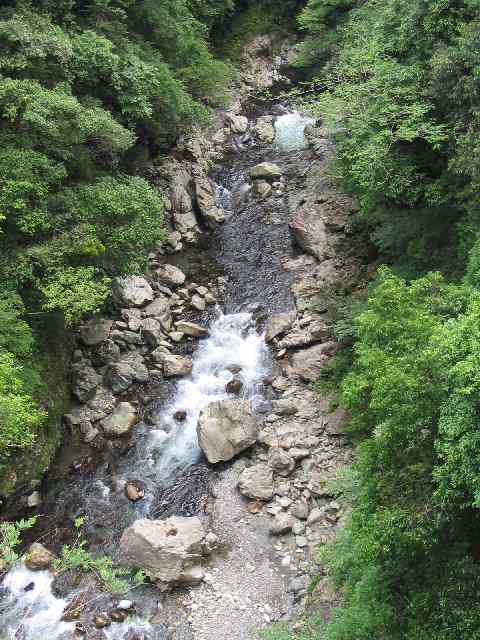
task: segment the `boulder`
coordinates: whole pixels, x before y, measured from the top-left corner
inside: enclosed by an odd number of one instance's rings
[[[113,321],[109,320],[93,319],[83,325],[80,330],[80,337],[83,343],[84,344],[89,347],[95,346],[107,340],[113,325]]]
[[[338,349],[338,344],[334,342],[326,342],[328,343],[318,344],[293,354],[290,369],[289,371],[290,375],[298,376],[304,380],[309,381],[314,381],[318,379],[322,370]]]
[[[50,569],[55,558],[55,557],[49,550],[40,543],[36,542],[31,544],[29,548],[28,553],[25,559],[25,565],[28,569],[33,571]]]
[[[119,346],[112,339],[108,339],[98,345],[92,355],[92,359],[95,365],[99,367],[106,365],[119,360],[121,353]]]
[[[172,377],[189,375],[191,373],[193,365],[191,358],[184,356],[176,355],[169,353],[166,349],[160,348],[152,352],[152,357],[158,364],[162,365],[164,374],[167,377]]]
[[[249,123],[248,118],[244,116],[231,114],[226,114],[226,121],[231,131],[236,134],[243,134],[247,132]]]
[[[232,399],[212,403],[202,410],[198,420],[197,431],[200,447],[211,464],[229,460],[255,443],[258,429],[257,423],[251,411],[250,403],[246,400]]]
[[[133,502],[137,502],[141,500],[145,497],[145,488],[144,484],[140,481],[136,480],[130,480],[126,482],[124,492],[125,490],[125,495],[129,500]]]
[[[138,421],[138,417],[135,408],[129,402],[120,402],[112,414],[100,422],[105,435],[112,437],[119,437],[127,435],[131,432],[133,427]]]
[[[273,474],[272,470],[267,464],[258,464],[244,470],[241,475],[238,482],[238,487],[243,496],[257,500],[269,501],[273,496],[274,489]]]
[[[178,422],[184,422],[187,418],[187,411],[183,410],[179,410],[174,413],[173,418]]]
[[[296,311],[291,311],[289,312],[275,314],[269,318],[266,329],[266,342],[272,342],[277,337],[285,333],[292,325],[296,317]]]
[[[185,282],[186,278],[185,274],[177,267],[169,264],[165,264],[158,268],[155,272],[157,280],[163,284],[169,287],[176,287],[180,286]]]
[[[191,306],[197,310],[201,312],[205,311],[206,307],[206,302],[204,298],[197,294],[193,294],[191,301]]]
[[[327,258],[332,257],[332,252],[329,246],[329,242],[328,233],[324,222],[315,208],[301,208],[288,223],[294,238],[298,245],[306,252],[315,257],[320,261],[326,260]]]
[[[282,535],[288,533],[292,530],[295,520],[291,515],[285,512],[281,512],[275,515],[270,524],[270,534],[275,536]]]
[[[206,328],[194,323],[185,321],[180,321],[175,323],[177,331],[184,333],[186,335],[193,337],[204,337],[208,336],[209,332]]]
[[[120,543],[120,548],[123,556],[128,564],[133,567],[142,569],[150,579],[156,582],[162,587],[186,584],[195,584],[201,581],[203,577],[202,560],[204,553],[204,542],[206,533],[198,517],[172,517],[165,520],[158,520],[140,519],[124,531]]]
[[[162,338],[162,331],[161,326],[159,321],[153,318],[147,318],[142,321],[140,330],[143,338],[147,344],[151,347],[156,347]]]
[[[138,382],[142,383],[148,381],[149,377],[148,370],[144,363],[141,354],[132,353],[131,355],[126,357],[120,361],[110,364],[106,370],[104,377],[105,383],[112,389],[113,393],[118,394],[122,393],[128,389],[134,382]]]
[[[123,278],[115,278],[113,284],[113,294],[117,302],[128,307],[142,307],[148,303],[153,301],[154,297],[154,293],[151,287],[145,278],[137,276],[132,276]]]
[[[161,295],[156,297],[154,301],[147,305],[144,310],[146,317],[160,317],[170,312],[170,300],[167,296]]]
[[[271,179],[280,178],[283,173],[281,169],[276,165],[272,163],[268,162],[263,162],[253,167],[249,170],[249,174],[252,179]]]
[[[287,452],[280,448],[272,447],[269,452],[269,463],[272,468],[280,475],[285,477],[291,474],[295,467],[295,461]]]
[[[225,221],[225,214],[217,205],[215,191],[211,182],[206,178],[195,178],[195,191],[198,208],[202,217],[208,225],[212,225],[220,223]]]
[[[291,399],[287,398],[281,399],[272,401],[272,409],[273,413],[279,416],[290,416],[298,413],[298,407],[295,401]]]
[[[273,190],[271,185],[268,182],[264,181],[256,181],[254,187],[255,192],[259,197],[263,198],[267,198],[271,195]]]
[[[96,389],[99,383],[100,379],[97,373],[89,364],[80,363],[72,366],[71,372],[72,374],[72,380],[71,389],[74,396],[82,403],[86,403],[95,396]]]
[[[267,144],[272,144],[275,138],[275,129],[273,125],[273,120],[272,116],[263,116],[258,119],[254,131],[255,135],[259,142]]]
[[[229,381],[226,386],[226,392],[229,394],[237,395],[238,396],[241,392],[243,387],[243,383],[241,380],[237,379],[232,379],[234,380]]]

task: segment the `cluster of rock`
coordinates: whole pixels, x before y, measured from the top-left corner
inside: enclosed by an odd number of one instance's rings
[[[117,279],[114,284],[114,299],[119,311],[118,319],[93,319],[85,323],[78,331],[77,347],[73,354],[71,389],[76,402],[65,417],[66,425],[85,442],[98,446],[107,439],[121,438],[129,435],[138,419],[137,403],[128,398],[133,385],[146,384],[153,378],[168,378],[187,375],[191,372],[192,362],[190,357],[177,352],[184,341],[208,336],[208,330],[199,324],[190,320],[191,315],[203,312],[223,296],[223,280],[203,287],[194,282],[187,283],[185,273],[171,264],[162,264],[153,270],[149,279],[136,276]]]

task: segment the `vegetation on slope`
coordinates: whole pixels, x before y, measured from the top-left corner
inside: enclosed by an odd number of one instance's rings
[[[84,314],[99,310],[108,296],[111,276],[144,270],[149,249],[162,237],[162,196],[143,178],[135,174],[132,158],[158,154],[194,123],[206,122],[211,107],[224,101],[224,85],[231,76],[231,68],[211,55],[208,36],[213,23],[233,9],[233,0],[60,0],[3,2],[0,11],[0,349],[0,465],[11,452],[23,447],[30,447],[46,417],[38,402],[45,403],[46,395],[39,382],[46,377],[30,323],[41,314],[51,319],[42,325],[53,325],[58,312],[68,324],[78,321]]]
[[[480,262],[480,200],[478,162],[480,95],[478,56],[480,41],[480,5],[474,0],[310,0],[300,19],[308,34],[299,63],[322,72],[314,85],[323,89],[312,98],[309,105],[321,116],[335,138],[337,149],[336,174],[360,202],[360,217],[379,248],[380,259],[391,266],[380,268],[366,307],[356,318],[349,333],[355,335],[352,364],[342,378],[341,399],[352,415],[352,430],[362,436],[357,462],[347,483],[353,506],[351,522],[336,544],[323,556],[337,585],[344,590],[344,602],[329,623],[313,620],[313,637],[331,640],[456,640],[480,637],[480,570],[478,541],[480,537],[480,386],[480,300],[478,291]]]

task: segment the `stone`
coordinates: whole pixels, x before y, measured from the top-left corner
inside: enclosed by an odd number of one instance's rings
[[[259,142],[266,144],[272,144],[275,138],[275,129],[273,125],[272,118],[271,116],[263,116],[258,119],[256,124],[254,128],[254,132]]]
[[[154,300],[154,294],[153,290],[145,278],[137,276],[131,276],[123,278],[115,278],[113,284],[113,295],[117,302],[128,307],[142,307]]]
[[[322,520],[324,517],[324,511],[318,508],[314,508],[310,513],[307,519],[307,526],[311,526]]]
[[[272,469],[267,464],[258,464],[245,469],[240,476],[238,483],[238,487],[243,496],[256,500],[260,500],[267,501],[272,499],[274,490],[273,475]]]
[[[197,324],[190,322],[184,321],[180,321],[175,323],[177,331],[184,333],[186,335],[193,337],[205,337],[209,335],[209,330]]]
[[[290,416],[298,413],[298,408],[295,402],[286,398],[272,401],[272,410],[276,415],[281,416]]]
[[[282,511],[276,515],[275,515],[270,524],[269,530],[271,535],[276,536],[285,534],[291,532],[295,521],[293,517],[288,513]]]
[[[197,429],[199,444],[207,459],[212,464],[222,461],[227,461],[251,446],[255,443],[258,430],[258,426],[256,420],[252,414],[250,404],[247,400],[230,399],[212,403],[203,409],[199,417]]]
[[[173,331],[168,334],[168,336],[173,342],[177,343],[181,342],[184,339],[185,335],[183,332],[175,331]]]
[[[291,474],[295,467],[295,462],[291,456],[287,452],[280,448],[274,447],[269,450],[269,463],[271,467],[275,470],[275,472],[284,477],[286,477]]]
[[[122,554],[129,566],[142,569],[150,579],[165,587],[186,584],[197,584],[203,578],[202,559],[204,552],[203,545],[206,533],[199,518],[195,517],[172,517],[164,520],[139,519],[125,530],[120,541],[120,547]]]
[[[192,360],[190,357],[171,354],[162,347],[160,347],[151,354],[153,359],[162,366],[165,377],[170,377],[185,376],[191,373],[193,366]]]
[[[211,182],[206,178],[196,178],[194,182],[195,186],[195,192],[198,209],[202,217],[208,226],[214,226],[225,221],[225,215],[221,208],[217,207],[215,191]]]
[[[106,340],[107,340],[113,325],[113,321],[109,320],[93,319],[83,325],[80,330],[80,338],[84,345],[90,347],[98,345]]]
[[[307,500],[299,500],[298,502],[294,502],[290,508],[290,513],[294,516],[300,520],[307,520],[309,511]]]
[[[173,265],[166,264],[155,270],[156,279],[160,282],[164,284],[169,287],[176,287],[180,286],[185,282],[186,278],[185,274],[177,267]]]
[[[306,527],[305,523],[299,520],[296,520],[292,528],[292,532],[296,537],[305,533]]]
[[[243,134],[247,132],[249,123],[247,117],[239,115],[236,115],[228,113],[225,117],[227,123],[232,133],[239,134]]]
[[[237,379],[233,379],[227,383],[225,390],[229,394],[237,395],[238,396],[241,392],[243,388],[243,383],[241,380]]]
[[[138,421],[138,417],[135,408],[129,402],[120,402],[111,415],[101,421],[102,428],[105,435],[112,437],[119,437],[127,435],[132,431],[133,427]]]
[[[162,333],[161,326],[159,321],[153,318],[148,318],[143,320],[141,324],[141,333],[142,337],[149,346],[153,347],[157,346],[159,342],[162,338]]]
[[[266,341],[270,343],[277,337],[285,333],[292,325],[296,316],[296,310],[284,313],[276,314],[269,318],[266,329]]]
[[[332,256],[332,252],[329,246],[329,236],[324,222],[317,209],[304,207],[299,210],[289,222],[289,226],[293,236],[298,245],[306,252],[322,261]]]
[[[289,455],[296,461],[298,461],[306,458],[310,456],[310,452],[307,448],[302,448],[294,447],[289,450]]]
[[[312,382],[318,379],[322,370],[328,363],[331,357],[335,354],[338,349],[338,344],[334,342],[328,342],[321,344],[315,345],[306,349],[294,353],[291,362],[290,374],[297,376],[308,382]]]
[[[191,306],[195,308],[197,310],[201,312],[205,311],[206,307],[206,301],[202,297],[197,294],[194,294],[191,299]]]
[[[111,388],[114,393],[119,394],[124,392],[135,382],[146,382],[149,378],[148,370],[144,363],[140,354],[133,354],[129,357],[127,357],[120,361],[110,364],[105,371],[104,378],[105,383]]]
[[[348,433],[348,425],[350,420],[350,416],[348,412],[344,409],[342,407],[338,407],[335,411],[327,416],[325,422],[325,427],[326,431],[329,435],[338,436],[344,435]]]
[[[254,185],[254,190],[257,195],[261,198],[265,199],[269,197],[272,193],[272,186],[268,182],[264,181],[256,181]]]
[[[41,494],[37,491],[33,491],[27,498],[27,507],[31,508],[35,508],[41,505],[42,501],[42,499]]]
[[[89,364],[82,363],[72,365],[71,372],[72,377],[71,390],[74,396],[82,403],[86,403],[95,396],[96,390],[100,381],[99,377],[95,370]]]
[[[117,623],[121,623],[125,621],[128,616],[127,612],[123,610],[119,610],[118,608],[114,608],[109,611],[109,616],[112,621]]]
[[[145,497],[145,488],[144,484],[140,481],[136,480],[130,480],[126,482],[124,492],[125,490],[125,495],[129,500],[133,502],[137,502],[141,500]]]
[[[305,536],[297,535],[295,540],[296,544],[297,547],[302,548],[307,547],[308,545],[308,541],[306,537]]]
[[[40,543],[36,542],[30,545],[25,561],[25,565],[29,570],[36,571],[51,569],[55,556],[44,546]]]
[[[283,173],[281,169],[276,165],[272,163],[268,162],[263,162],[253,167],[249,170],[249,174],[252,179],[259,179],[263,178],[270,179],[280,178]]]
[[[166,296],[161,295],[152,302],[145,307],[144,311],[147,317],[160,317],[170,312],[170,299]]]
[[[111,339],[108,339],[98,345],[92,355],[95,366],[101,367],[116,361],[120,359],[121,351],[118,345]]]

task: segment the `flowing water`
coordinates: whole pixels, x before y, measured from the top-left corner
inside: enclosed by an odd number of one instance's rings
[[[116,555],[120,536],[124,528],[140,517],[162,517],[174,513],[194,515],[210,472],[202,459],[196,431],[199,412],[209,403],[227,398],[226,384],[235,377],[243,382],[241,396],[250,400],[254,413],[265,411],[265,391],[262,382],[271,369],[270,355],[262,333],[257,327],[258,312],[269,313],[292,308],[289,275],[282,269],[282,259],[292,256],[293,250],[287,223],[289,213],[283,192],[276,193],[267,203],[252,197],[247,179],[247,168],[263,160],[296,164],[303,159],[294,155],[305,148],[304,129],[312,120],[295,112],[282,115],[276,120],[276,142],[274,148],[251,147],[231,160],[216,174],[218,202],[227,212],[227,221],[215,234],[213,256],[222,266],[227,279],[226,316],[219,309],[210,325],[209,337],[199,342],[193,357],[192,375],[179,381],[167,397],[154,402],[151,423],[141,422],[136,429],[134,447],[69,482],[59,490],[55,486],[45,504],[52,526],[58,530],[62,521],[84,515],[88,518],[86,532],[91,550]],[[67,599],[52,592],[53,576],[48,572],[32,572],[20,565],[8,573],[0,587],[0,640],[50,640],[71,638],[75,623],[60,621]],[[139,619],[113,625],[103,632],[107,640],[129,640],[135,638],[164,639],[164,630]],[[145,487],[145,499],[135,504],[126,502],[123,491],[126,481],[133,478]],[[186,411],[185,422],[179,422],[173,417],[177,411]],[[69,601],[76,589],[71,589],[68,596]]]

